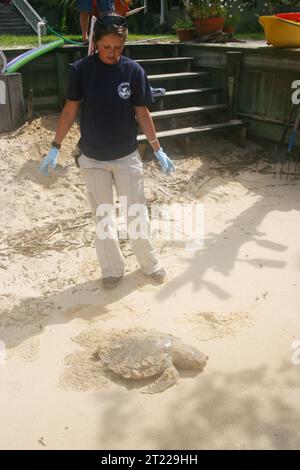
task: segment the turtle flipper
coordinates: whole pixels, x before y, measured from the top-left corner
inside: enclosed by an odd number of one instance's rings
[[[151,394],[158,393],[162,392],[176,383],[179,376],[178,372],[175,367],[169,366],[171,367],[166,368],[163,372],[153,383],[148,386],[141,389],[141,393]]]

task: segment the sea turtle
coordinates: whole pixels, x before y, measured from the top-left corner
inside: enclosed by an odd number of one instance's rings
[[[153,330],[146,330],[139,328],[116,332],[106,336],[99,348],[97,353],[104,367],[116,374],[127,379],[144,379],[154,377],[155,381],[151,384],[141,389],[141,393],[156,393],[161,392],[176,383],[179,376],[177,369],[203,369],[206,364],[208,357],[193,346],[182,343],[180,339],[169,334]]]

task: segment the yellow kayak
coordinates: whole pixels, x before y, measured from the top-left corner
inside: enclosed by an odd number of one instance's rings
[[[295,14],[289,13],[291,14],[283,14],[271,16],[260,16],[259,19],[260,24],[263,26],[265,33],[267,43],[276,47],[300,47],[300,24],[299,20],[300,14],[295,12]],[[298,21],[292,21],[296,19]]]

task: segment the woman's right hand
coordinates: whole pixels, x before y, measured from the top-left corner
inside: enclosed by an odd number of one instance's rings
[[[160,149],[154,152],[154,153],[160,164],[161,168],[162,171],[168,175],[175,171],[175,167],[172,161],[166,154],[161,147]]]
[[[48,171],[49,167],[55,168],[57,164],[57,161],[59,153],[59,149],[55,147],[51,147],[47,155],[39,168],[39,172],[43,174],[45,176],[49,176],[49,175]]]

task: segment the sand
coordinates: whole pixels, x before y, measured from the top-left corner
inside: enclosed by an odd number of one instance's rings
[[[36,172],[42,154],[46,152],[52,139],[57,116],[43,116],[16,132],[0,135],[1,209],[0,269],[0,340],[6,345],[6,362],[0,347],[0,449],[292,449],[300,447],[299,425],[300,417],[298,350],[292,350],[293,342],[300,338],[300,301],[299,288],[300,248],[300,192],[299,179],[273,178],[269,160],[271,153],[250,140],[245,149],[237,148],[223,138],[204,138],[195,143],[187,159],[175,145],[168,150],[176,162],[177,174],[169,180],[161,174],[154,162],[144,162],[146,193],[148,202],[198,202],[204,204],[205,216],[204,246],[197,251],[186,251],[184,243],[156,240],[155,245],[168,272],[168,282],[160,286],[154,285],[141,273],[127,241],[121,244],[126,258],[126,277],[115,291],[103,291],[93,240],[94,223],[87,203],[85,187],[71,155],[78,136],[78,128],[74,126],[62,149],[57,172],[47,179]],[[105,375],[95,355],[99,338],[107,332],[135,327],[152,328],[178,336],[207,354],[210,360],[201,375],[182,371],[178,384],[160,394],[146,395],[140,393],[141,384]]]

